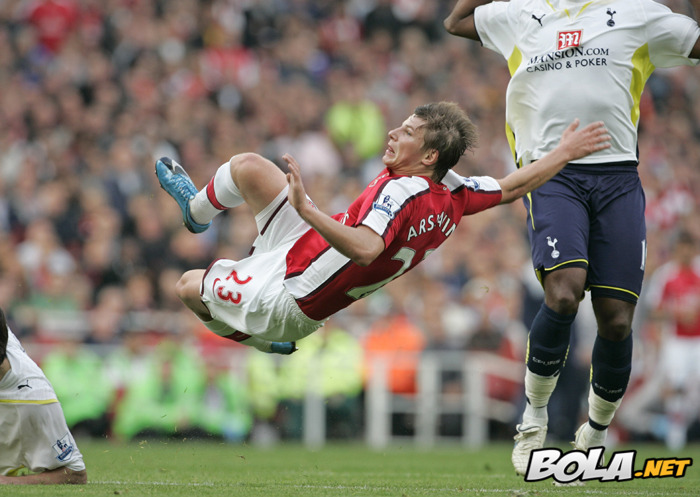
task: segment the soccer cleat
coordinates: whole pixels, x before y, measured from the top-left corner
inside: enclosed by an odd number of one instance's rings
[[[574,449],[577,450],[587,452],[590,448],[599,447],[603,447],[607,433],[607,429],[602,431],[596,430],[594,429],[586,422],[578,428],[575,434],[575,440],[571,443]],[[556,481],[553,482],[555,486],[584,486],[585,482],[575,480],[568,483],[560,483]],[[576,470],[572,466],[568,466],[566,471],[569,472]],[[604,463],[602,454],[600,462],[601,466]]]
[[[542,448],[547,434],[547,426],[532,425],[524,426],[522,423],[516,426],[517,433],[514,438],[515,442],[511,459],[517,474],[525,476],[527,468],[532,450]]]
[[[172,197],[176,200],[182,212],[183,222],[186,228],[193,233],[202,233],[211,225],[211,221],[206,224],[200,224],[194,221],[190,213],[190,202],[194,196],[199,192],[182,166],[175,161],[167,157],[162,157],[155,163],[155,171],[161,187]]]
[[[606,439],[607,429],[600,431],[593,428],[586,422],[578,428],[575,434],[575,439],[572,443],[574,449],[582,451],[588,451],[588,449],[595,447],[603,447]]]
[[[270,353],[274,353],[284,355],[289,355],[293,353],[298,350],[296,346],[296,342],[270,342]]]

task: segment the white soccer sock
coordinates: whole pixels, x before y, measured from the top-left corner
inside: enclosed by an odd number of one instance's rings
[[[231,169],[230,162],[226,162],[220,166],[216,173],[207,186],[198,192],[192,200],[190,204],[190,214],[195,222],[201,224],[205,224],[209,222],[218,214],[224,210],[235,207],[245,202],[231,175]]]
[[[200,318],[200,320],[204,325],[208,329],[217,335],[224,337],[232,334],[236,332],[236,330],[232,328],[222,321],[214,320],[205,321]]]
[[[271,342],[260,338],[255,336],[251,336],[246,339],[239,342],[239,343],[256,348],[258,350],[264,352],[271,352]]]
[[[588,413],[589,419],[598,424],[604,426],[609,426],[611,423],[616,411],[619,407],[623,398],[621,398],[614,402],[607,401],[595,393],[591,385],[589,392],[588,400],[589,406]]]
[[[557,383],[559,375],[547,377],[536,374],[527,369],[525,377],[525,392],[528,400],[523,415],[523,424],[527,425],[534,424],[542,426],[546,426],[548,421],[547,405]]]
[[[205,321],[201,321],[207,329],[224,338],[239,332],[222,321],[215,320]],[[249,338],[242,340],[234,340],[246,346],[251,346],[263,352],[271,352],[271,342],[254,336],[249,336]]]

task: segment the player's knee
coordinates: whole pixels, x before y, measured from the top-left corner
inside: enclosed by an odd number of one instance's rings
[[[175,293],[177,297],[187,305],[188,301],[191,300],[193,291],[192,286],[192,278],[190,274],[192,272],[185,272],[177,282],[175,286]],[[198,287],[197,289],[197,295],[198,293]]]
[[[554,271],[547,274],[545,278],[545,301],[548,307],[560,314],[565,315],[569,315],[574,314],[578,311],[578,307],[584,292],[583,287],[585,283],[585,273],[577,268]]]
[[[558,287],[555,290],[547,293],[546,302],[547,306],[556,312],[563,315],[569,315],[574,314],[577,312],[580,300],[579,296],[577,296],[575,292],[568,288]]]
[[[621,300],[606,298],[594,298],[593,302],[593,306],[598,326],[598,334],[602,337],[611,341],[620,342],[629,336],[632,330],[632,326],[633,314],[635,305]]]
[[[232,177],[238,188],[242,191],[248,185],[252,185],[264,179],[266,166],[268,161],[258,154],[250,152],[234,155],[230,161],[230,168]]]
[[[606,321],[598,320],[598,331],[599,335],[608,340],[618,342],[623,340],[628,337],[631,332],[631,325],[625,316],[615,316],[613,317],[609,317]]]

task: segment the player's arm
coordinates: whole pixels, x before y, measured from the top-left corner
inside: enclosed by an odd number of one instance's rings
[[[577,131],[579,123],[577,118],[564,132],[558,146],[541,159],[534,162],[513,172],[504,178],[498,181],[502,191],[502,198],[500,203],[510,203],[542,185],[556,174],[568,163],[597,151],[605,149],[610,147],[610,137],[602,121],[592,123]]]
[[[291,155],[286,154],[282,157],[289,164],[289,172],[286,177],[289,184],[288,198],[290,203],[297,211],[304,221],[316,231],[336,250],[360,266],[367,266],[377,258],[385,248],[384,241],[378,234],[368,227],[364,226],[353,227],[342,224],[326,214],[315,208],[308,202],[305,190],[302,182],[299,165]]]
[[[698,22],[700,22],[700,0],[689,0],[690,8],[691,11],[690,16]],[[689,55],[690,58],[696,59],[700,59],[700,36],[696,41]]]
[[[689,57],[693,59],[700,59],[700,36],[696,41],[693,47],[690,52]]]
[[[445,29],[451,34],[479,41],[480,39],[475,26],[474,17],[474,12],[477,7],[491,2],[493,0],[458,0],[450,14],[443,22]]]
[[[26,485],[49,484],[83,484],[87,483],[87,474],[86,470],[75,471],[68,468],[63,467],[52,470],[45,471],[40,473],[23,476],[16,476],[12,477],[4,476],[0,476],[0,485]]]
[[[686,5],[680,9],[678,5],[672,4],[666,5],[674,12],[686,15],[692,18],[697,22],[700,22],[700,0],[689,0],[684,4]],[[700,59],[700,36],[696,41],[690,52],[689,57],[695,59]]]

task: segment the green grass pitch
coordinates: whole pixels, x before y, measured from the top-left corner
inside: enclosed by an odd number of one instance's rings
[[[554,496],[700,496],[700,445],[689,446],[679,454],[670,454],[659,445],[624,446],[624,450],[638,449],[635,470],[648,458],[673,457],[694,459],[684,478],[660,478],[618,483],[589,482],[583,487],[554,487],[551,482],[526,483],[514,474],[510,462],[511,445],[506,443],[492,444],[478,450],[468,450],[457,447],[443,447],[421,451],[410,444],[393,446],[389,449],[373,451],[362,445],[331,445],[313,452],[299,445],[283,444],[266,449],[249,446],[185,440],[153,440],[123,444],[91,440],[77,440],[85,458],[90,482],[84,486],[0,486],[0,496],[143,496],[200,496],[273,497],[277,496],[336,497],[388,496],[395,497],[446,496],[545,497]]]

